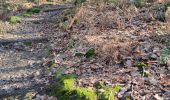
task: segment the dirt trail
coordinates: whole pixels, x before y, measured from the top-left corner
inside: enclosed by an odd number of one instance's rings
[[[63,10],[68,8],[71,6],[67,5],[53,5],[45,7],[47,6],[42,7],[42,11],[38,14],[36,14],[30,17],[23,17],[21,23],[18,23],[14,25],[12,25],[6,22],[5,26],[4,27],[6,28],[3,34],[0,34],[0,97],[8,97],[9,95],[26,94],[27,92],[34,91],[41,91],[46,80],[44,73],[45,69],[43,65],[43,59],[45,59],[48,55],[48,47],[49,49],[48,40],[49,38],[46,37],[51,37],[51,34],[53,34],[57,33],[54,26],[55,26],[56,22],[57,16],[62,13]],[[49,9],[55,9],[53,10],[47,10]]]

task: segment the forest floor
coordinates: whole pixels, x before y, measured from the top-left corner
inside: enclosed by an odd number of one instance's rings
[[[43,89],[44,85],[48,83],[47,75],[46,69],[44,64],[47,60],[50,55],[51,51],[51,45],[50,41],[51,37],[56,38],[60,35],[62,35],[57,32],[56,28],[57,18],[62,14],[64,10],[71,8],[71,6],[66,4],[67,5],[43,5],[41,8],[41,12],[37,14],[35,14],[30,17],[21,17],[21,21],[20,23],[12,24],[8,22],[7,21],[3,23],[3,31],[0,35],[0,99],[4,98],[9,97],[8,99],[12,99],[17,98],[22,100],[23,99],[27,99],[30,97],[26,95],[29,93],[33,95],[37,93],[43,93]],[[19,16],[23,13],[23,12],[22,12],[15,14]],[[56,34],[55,36],[52,34]]]
[[[101,81],[110,86],[114,86],[119,83],[123,88],[117,93],[116,97],[121,100],[125,100],[130,97],[133,100],[170,100],[170,61],[168,57],[170,50],[168,42],[169,42],[169,32],[167,23],[156,20],[152,20],[152,18],[148,16],[147,8],[137,8],[133,6],[129,6],[124,9],[108,7],[104,7],[100,10],[93,6],[88,6],[82,7],[82,12],[80,18],[77,19],[77,23],[74,23],[70,29],[63,30],[59,30],[57,22],[58,17],[66,8],[70,9],[70,5],[59,6],[60,5],[44,6],[39,14],[32,15],[31,17],[22,17],[21,23],[13,24],[5,23],[4,33],[0,35],[0,97],[4,96],[14,95],[22,93],[21,98],[25,96],[28,92],[33,91],[38,94],[44,94],[43,87],[54,79],[51,78],[59,71],[63,74],[74,74],[78,75],[77,83],[80,86],[93,88],[96,83]],[[162,60],[162,56],[166,55],[166,64]],[[91,54],[87,56],[88,50],[92,50]],[[63,22],[60,26],[65,27]],[[51,8],[56,10],[45,10]]]

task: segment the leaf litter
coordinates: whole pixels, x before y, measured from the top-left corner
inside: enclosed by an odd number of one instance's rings
[[[168,43],[163,40],[170,38],[165,28],[167,24],[154,19],[150,19],[150,16],[147,16],[148,11],[146,7],[141,8],[137,8],[133,5],[121,8],[115,8],[108,5],[101,10],[97,10],[97,6],[85,5],[82,9],[82,14],[79,18],[79,23],[74,23],[68,33],[72,36],[66,39],[73,41],[75,45],[68,49],[63,53],[65,56],[65,60],[60,62],[66,65],[66,69],[63,74],[75,73],[79,76],[77,81],[80,86],[87,87],[93,87],[98,82],[103,82],[110,86],[113,86],[117,84],[121,84],[122,88],[117,94],[117,99],[123,99],[128,98],[140,100],[146,100],[155,99],[159,100],[165,99],[165,100],[170,98],[167,93],[170,91],[169,80],[170,79],[169,74],[170,74],[169,65],[165,64],[162,64],[161,58],[162,52],[166,47],[166,43]],[[161,35],[157,34],[159,28],[162,33],[165,33],[165,35]],[[65,44],[69,44],[69,40],[68,42]],[[76,39],[76,41],[73,40]]]

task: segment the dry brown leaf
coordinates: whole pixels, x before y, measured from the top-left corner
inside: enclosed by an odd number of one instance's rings
[[[165,78],[164,75],[160,75],[160,82],[161,84],[170,86],[170,79]]]

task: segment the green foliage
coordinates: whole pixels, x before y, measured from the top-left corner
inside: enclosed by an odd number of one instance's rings
[[[104,82],[99,81],[99,82],[95,84],[95,88],[97,89],[101,89],[105,87],[105,86]]]
[[[86,88],[84,88],[76,86],[76,80],[77,76],[73,74],[67,74],[69,75],[65,75],[61,76],[57,84],[53,87],[52,86],[52,91],[50,91],[50,95],[52,95],[58,97],[59,100],[97,100],[97,96],[94,90]]]
[[[99,98],[102,100],[114,100],[115,96],[114,98],[115,93],[119,91],[122,87],[120,85],[116,85],[116,86],[112,88],[113,87],[106,87],[104,90],[104,92],[99,93]]]
[[[71,79],[66,79],[62,80],[63,82],[63,89],[65,90],[69,90],[69,91],[74,89],[75,87],[75,79],[73,78],[69,78]]]
[[[79,87],[77,88],[76,88],[74,92],[75,92],[76,96],[75,95],[76,99],[74,100],[97,100],[97,96],[96,92],[92,89],[85,88]]]
[[[141,62],[137,64],[138,70],[142,76],[147,77],[148,77],[149,73],[147,70],[149,67],[148,65],[142,62]]]
[[[25,13],[24,11],[23,16],[27,16],[28,17],[34,15],[32,14],[40,13],[41,9],[37,7],[32,7],[34,8],[28,9]]]
[[[18,16],[11,16],[9,20],[9,22],[14,24],[20,22],[21,22],[21,18]]]
[[[69,99],[72,92],[76,87],[75,80],[77,76],[72,74],[67,74],[69,75],[64,75],[60,77],[60,78],[56,84],[53,86],[49,88],[52,89],[48,92],[49,94],[50,95],[58,97],[59,100],[68,100]]]
[[[137,64],[138,69],[139,68],[144,67],[144,68],[148,68],[148,65],[143,62],[141,62]]]
[[[28,13],[34,13],[32,14],[37,13],[38,13],[42,10],[39,9],[41,8],[35,7],[32,8],[27,10]]]
[[[95,49],[94,48],[90,48],[86,53],[85,56],[86,58],[90,58],[95,56]]]

